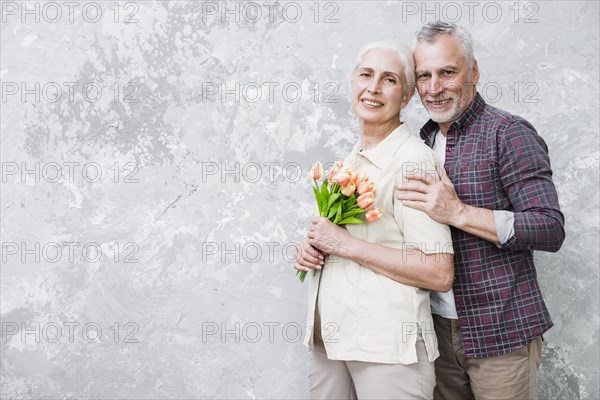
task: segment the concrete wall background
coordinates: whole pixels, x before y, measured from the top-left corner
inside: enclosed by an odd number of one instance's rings
[[[594,1],[427,2],[385,1],[242,3],[163,1],[51,3],[2,1],[1,49],[2,263],[1,277],[2,359],[1,398],[308,398],[308,355],[302,344],[307,286],[297,282],[288,262],[315,209],[306,174],[312,161],[341,159],[358,138],[346,91],[348,70],[358,49],[368,41],[386,38],[411,39],[421,23],[439,18],[457,22],[471,29],[482,75],[479,90],[490,103],[529,119],[548,143],[560,199],[567,223],[567,239],[559,254],[536,254],[539,278],[556,327],[547,333],[539,382],[540,399],[599,399],[599,355],[598,234],[599,222],[598,3]],[[427,117],[416,96],[404,115],[415,133]]]

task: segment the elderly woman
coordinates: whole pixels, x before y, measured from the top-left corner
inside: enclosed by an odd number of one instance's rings
[[[310,384],[312,397],[321,399],[432,399],[435,384],[434,361],[439,355],[430,309],[428,289],[448,292],[453,280],[453,251],[449,228],[434,221],[424,213],[404,206],[394,198],[394,188],[409,173],[435,173],[435,157],[432,151],[410,132],[400,118],[400,112],[408,103],[414,92],[415,77],[412,54],[408,48],[386,42],[376,42],[368,45],[360,51],[353,71],[350,88],[352,109],[359,119],[360,139],[343,163],[352,163],[354,171],[367,173],[376,186],[375,206],[384,212],[379,220],[360,225],[336,226],[325,218],[314,218],[293,267],[301,271],[313,271],[309,292],[306,344],[311,352]]]

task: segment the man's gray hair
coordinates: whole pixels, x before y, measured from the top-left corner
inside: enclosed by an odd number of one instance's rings
[[[475,59],[473,49],[473,42],[471,34],[463,28],[455,24],[437,20],[439,21],[430,22],[424,25],[417,33],[416,42],[424,42],[431,43],[435,42],[438,35],[445,34],[452,36],[457,40],[463,52],[463,54],[467,59],[468,67],[471,68]]]
[[[360,64],[365,54],[371,50],[378,49],[393,51],[398,60],[401,64],[403,68],[403,72],[406,84],[405,91],[408,92],[415,88],[415,68],[413,56],[410,47],[394,40],[383,40],[381,41],[370,42],[361,48],[355,60],[351,73],[353,75]]]

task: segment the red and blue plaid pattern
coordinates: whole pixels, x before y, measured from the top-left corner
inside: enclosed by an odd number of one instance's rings
[[[449,127],[447,134],[445,167],[459,197],[465,204],[493,210],[508,210],[515,213],[515,235],[500,247],[451,226],[455,257],[455,279],[453,287],[466,356],[472,358],[486,357],[504,354],[523,346],[553,326],[539,287],[533,259],[533,250],[558,251],[564,239],[564,217],[559,208],[557,193],[553,181],[547,146],[530,123],[519,117],[489,106],[478,93],[471,107]],[[421,130],[421,137],[428,143],[438,129],[438,124],[430,120]]]

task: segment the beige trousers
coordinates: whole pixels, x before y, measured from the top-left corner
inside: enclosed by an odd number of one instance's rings
[[[433,391],[435,384],[435,375],[433,363],[428,361],[425,345],[423,341],[417,341],[417,348],[418,362],[410,365],[373,363],[369,362],[328,360],[322,341],[315,337],[315,344],[311,356],[310,381],[311,399],[339,400],[372,399],[389,399],[400,400],[433,399]]]
[[[440,357],[435,360],[435,367],[437,382],[434,394],[436,400],[534,400],[536,396],[537,373],[541,358],[542,340],[539,336],[525,346],[512,352],[498,356],[474,359],[465,357],[462,339],[458,321],[444,318],[434,314],[434,326],[438,339]]]

